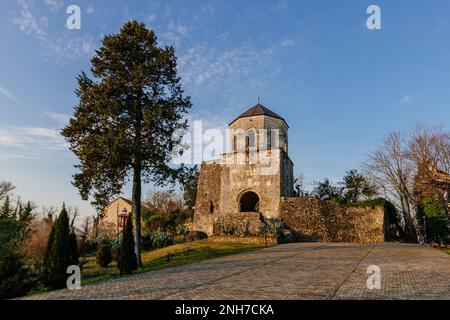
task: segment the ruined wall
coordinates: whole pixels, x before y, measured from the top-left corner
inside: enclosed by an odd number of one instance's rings
[[[210,163],[203,163],[200,171],[193,226],[194,230],[206,232],[208,234],[213,234],[214,228],[214,224],[219,217],[229,216],[233,216],[235,221],[239,220],[242,216],[234,216],[239,213],[239,200],[241,195],[247,191],[253,191],[260,197],[259,208],[260,212],[267,217],[279,217],[279,204],[280,194],[279,153],[272,158],[275,171],[273,174],[261,174],[261,166],[258,164],[241,164],[228,161],[222,164]],[[251,225],[256,227],[256,221],[252,221]]]
[[[193,231],[202,231],[208,234],[212,234],[214,222],[217,217],[217,213],[220,212],[221,206],[221,177],[224,168],[218,164],[209,164],[203,163],[200,170],[194,216],[193,225]]]
[[[384,209],[380,206],[372,208],[370,207],[347,207],[334,202],[310,198],[282,198],[281,205],[281,217],[287,225],[298,233],[301,241],[338,242],[375,243],[384,241]]]
[[[283,152],[281,153],[280,170],[281,182],[280,189],[282,198],[283,197],[293,197],[294,187],[293,164],[287,154],[288,153]]]

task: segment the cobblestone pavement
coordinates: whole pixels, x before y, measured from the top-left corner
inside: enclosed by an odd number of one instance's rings
[[[223,299],[450,299],[450,255],[431,248],[416,245],[387,243],[373,244],[313,243],[295,243],[215,259],[194,264],[133,275],[83,287],[79,290],[61,290],[29,297],[29,299]],[[368,265],[378,265],[381,270],[381,289],[367,290],[367,269]]]

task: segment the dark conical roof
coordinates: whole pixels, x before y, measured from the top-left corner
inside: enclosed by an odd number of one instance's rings
[[[262,105],[258,103],[258,104],[249,109],[245,112],[243,113],[231,122],[230,125],[236,121],[241,118],[257,116],[263,115],[271,117],[280,119],[286,122],[283,118],[274,112]]]

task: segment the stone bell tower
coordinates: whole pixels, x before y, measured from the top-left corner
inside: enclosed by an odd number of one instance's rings
[[[229,224],[238,225],[244,223],[250,225],[251,233],[258,233],[261,219],[279,218],[280,198],[293,196],[293,164],[288,155],[288,125],[282,117],[258,103],[235,119],[229,124],[231,147],[231,152],[221,155],[221,159],[205,162],[201,165],[194,219],[194,229],[203,231],[209,234],[217,233],[218,225]]]

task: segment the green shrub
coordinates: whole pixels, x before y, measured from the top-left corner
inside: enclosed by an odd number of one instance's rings
[[[142,240],[141,244],[143,249],[146,250],[152,250],[160,248],[163,248],[173,244],[173,238],[168,234],[164,232],[155,232],[151,233],[148,233],[142,236]]]
[[[122,235],[119,235],[119,236],[114,239],[113,239],[110,241],[111,245],[112,257],[113,261],[118,261],[120,257],[120,253],[122,241]]]
[[[143,250],[147,251],[152,250],[152,237],[151,233],[146,233],[141,236],[141,246]]]
[[[71,265],[78,265],[79,263],[79,256],[77,240],[76,234],[72,231],[69,235],[68,243],[69,263]]]
[[[127,220],[126,225],[123,231],[123,238],[121,243],[120,258],[118,261],[118,266],[121,275],[124,274],[130,274],[137,269],[137,258],[135,252],[135,244],[134,240],[132,220],[130,215]]]
[[[47,286],[53,289],[64,288],[66,285],[67,275],[66,271],[68,266],[74,264],[78,264],[78,255],[74,252],[77,246],[73,244],[73,236],[70,235],[68,215],[64,206],[57,220],[52,227],[47,245],[42,272],[42,279]]]
[[[156,232],[161,230],[167,233],[176,234],[179,226],[184,224],[191,216],[191,211],[189,210],[176,209],[169,212],[157,212],[159,211],[145,213],[142,217],[143,222],[144,230],[149,233]]]
[[[81,240],[79,243],[79,254],[82,256],[91,254],[96,252],[98,247],[98,244],[96,240],[93,240],[87,239],[85,240]]]
[[[112,253],[110,241],[107,237],[103,237],[99,243],[96,256],[96,260],[97,264],[101,267],[107,267],[112,261]]]
[[[435,194],[428,197],[423,201],[423,209],[425,221],[424,227],[427,239],[431,241],[437,242],[442,241],[450,234],[448,213],[447,213],[444,199],[440,194]]]
[[[221,224],[220,229],[221,227],[221,234],[228,235],[234,235],[236,228],[234,224],[233,223],[232,223],[225,224]]]
[[[152,245],[154,249],[166,247],[173,244],[173,239],[169,234],[162,232],[156,232],[152,234]]]
[[[182,235],[184,236],[188,234],[189,230],[183,223],[181,226],[180,224],[177,228],[178,235]]]
[[[27,225],[22,222],[10,217],[0,217],[0,300],[13,298],[27,294],[30,290],[38,284],[38,279],[35,272],[30,267],[26,265],[23,250],[25,241],[28,239]]]
[[[270,221],[266,222],[265,226],[265,230],[266,232],[275,236],[278,236],[282,234],[285,227],[284,223],[281,221],[276,220],[274,221]]]
[[[242,237],[249,236],[250,234],[250,224],[247,220],[245,223],[241,223],[237,225],[233,223],[230,222],[226,223],[221,223],[214,227],[214,232],[216,232],[221,235],[235,236]]]
[[[243,236],[245,237],[250,235],[250,223],[247,221],[243,227],[238,229],[237,234],[239,236]]]

